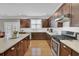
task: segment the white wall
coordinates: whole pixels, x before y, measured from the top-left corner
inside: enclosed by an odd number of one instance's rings
[[[15,19],[17,20],[13,19],[5,19],[7,20],[3,19],[5,20],[0,20],[0,31],[4,31],[4,22],[19,22],[21,20]]]
[[[63,27],[62,30],[68,31],[79,32],[79,27]]]

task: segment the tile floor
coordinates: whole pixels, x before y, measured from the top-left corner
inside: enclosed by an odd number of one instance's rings
[[[25,56],[52,56],[51,50],[46,40],[31,40],[30,46],[28,50],[25,54]]]

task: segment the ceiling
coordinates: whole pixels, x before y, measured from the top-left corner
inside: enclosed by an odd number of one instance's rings
[[[5,19],[3,18],[7,19],[11,19],[16,18],[14,19],[25,18],[47,18],[52,15],[55,10],[63,4],[59,3],[0,3],[0,19]]]

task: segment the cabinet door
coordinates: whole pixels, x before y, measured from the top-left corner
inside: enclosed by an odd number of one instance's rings
[[[79,53],[76,52],[72,50],[72,56],[79,56]]]
[[[18,56],[23,56],[24,55],[24,51],[23,46],[24,48],[24,44],[23,40],[19,42],[17,46],[17,50]]]
[[[55,19],[61,17],[63,13],[62,5],[54,14]]]
[[[71,14],[71,3],[66,3],[62,6],[62,10],[64,15],[67,14]]]
[[[60,55],[63,56],[71,56],[71,49],[67,47],[67,46],[62,43],[61,44],[60,51]]]
[[[51,41],[51,37],[48,33],[47,36],[48,41],[47,39],[47,41],[51,49],[51,43],[52,45]]]
[[[57,27],[63,27],[63,23],[61,22],[57,22]]]
[[[42,26],[43,28],[47,28],[50,27],[50,20],[48,19],[43,19],[42,22]]]
[[[46,40],[47,39],[46,34],[47,33],[39,32],[33,32],[32,35],[32,39],[39,40],[44,40],[45,39]]]
[[[13,46],[13,47],[9,49],[5,52],[4,53],[5,56],[16,56],[17,54],[16,50],[16,46]]]
[[[24,38],[23,42],[24,40],[24,45],[23,50],[24,48],[24,54],[27,52],[28,48],[28,38],[26,38],[28,37]]]
[[[20,22],[20,27],[23,28],[30,28],[30,19],[21,19]]]
[[[71,7],[72,6],[71,12],[72,10],[72,16],[71,23],[71,27],[79,27],[79,3],[72,3]]]

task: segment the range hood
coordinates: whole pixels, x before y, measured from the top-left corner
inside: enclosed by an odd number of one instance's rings
[[[58,18],[55,19],[56,22],[66,22],[70,21],[71,15],[69,14],[65,14],[67,15],[63,15]]]

